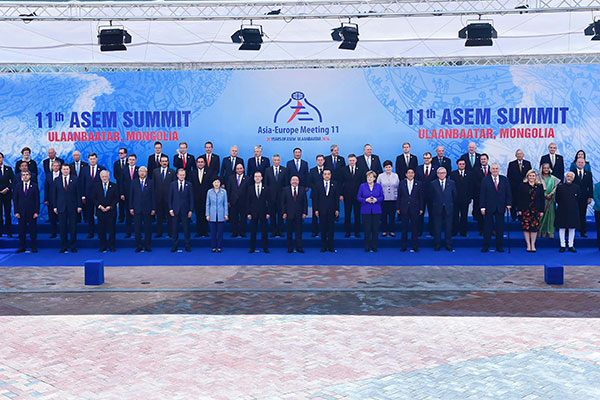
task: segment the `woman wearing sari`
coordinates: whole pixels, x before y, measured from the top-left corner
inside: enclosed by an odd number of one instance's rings
[[[541,166],[540,177],[544,190],[545,202],[544,213],[540,221],[539,236],[544,237],[554,238],[555,228],[554,224],[555,222],[555,207],[556,209],[555,197],[556,189],[561,180],[552,175],[551,167],[549,163],[545,163]]]

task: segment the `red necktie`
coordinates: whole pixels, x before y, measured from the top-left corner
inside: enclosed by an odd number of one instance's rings
[[[497,192],[498,190],[498,183],[497,178],[494,178],[494,182],[496,190]]]
[[[186,167],[186,157],[184,154],[182,157],[183,165],[184,170]]]
[[[427,179],[429,175],[429,167],[426,166],[425,169],[426,167],[425,172],[425,178]]]
[[[92,173],[91,177],[93,181],[95,177],[95,167],[92,167]]]
[[[210,155],[207,155],[207,166],[210,167],[210,159],[211,159]]]
[[[294,187],[294,195],[293,193],[294,201],[298,200],[297,199],[297,189],[298,188]]]

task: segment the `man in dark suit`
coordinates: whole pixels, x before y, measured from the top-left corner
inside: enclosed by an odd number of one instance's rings
[[[64,160],[56,156],[56,152],[54,148],[49,148],[48,151],[48,158],[44,159],[43,162],[43,169],[45,173],[46,174],[50,173],[52,169],[52,163],[55,161],[59,161],[61,166],[64,162]]]
[[[174,170],[169,167],[169,160],[167,155],[163,154],[160,160],[161,166],[153,171],[153,184],[157,225],[157,232],[155,236],[157,238],[161,237],[163,232],[163,222],[166,218],[167,229],[168,235],[171,235],[172,229],[172,219],[169,213],[169,193],[171,184],[176,178],[176,174]]]
[[[309,174],[309,185],[311,189],[310,198],[313,203],[311,223],[312,227],[312,237],[318,236],[319,228],[319,224],[318,217],[315,212],[316,211],[314,205],[315,188],[321,185],[323,181],[322,175],[324,168],[325,157],[320,154],[316,156],[316,160],[317,166],[310,169]]]
[[[500,167],[498,163],[493,163],[490,168],[490,174],[482,180],[481,184],[480,199],[480,204],[481,213],[484,218],[484,242],[481,252],[487,252],[491,242],[492,230],[495,230],[496,236],[496,251],[503,252],[504,220],[504,214],[506,209],[510,209],[512,205],[512,195],[508,179],[504,176],[500,176]]]
[[[119,186],[120,194],[120,200],[124,201],[126,210],[131,210],[131,204],[129,204],[129,196],[131,189],[132,182],[138,178],[138,171],[139,167],[136,166],[137,156],[134,154],[130,154],[127,158],[127,165],[125,169],[121,170],[121,174]],[[126,229],[125,238],[131,238],[133,227],[133,215],[126,211],[125,224]]]
[[[284,222],[282,216],[281,200],[282,194],[282,190],[286,183],[287,170],[280,165],[281,159],[280,155],[276,154],[272,158],[272,166],[267,169],[265,175],[265,183],[268,188],[269,194],[269,210],[271,225],[271,237],[283,237]]]
[[[269,253],[268,244],[268,219],[270,218],[268,200],[269,196],[268,189],[263,183],[262,173],[256,170],[253,175],[254,184],[247,186],[246,200],[248,207],[248,218],[250,222],[250,248],[249,253],[254,253],[256,250],[256,243],[258,226],[260,223],[261,239],[262,246],[265,253]]]
[[[61,176],[54,180],[53,202],[54,211],[58,216],[61,245],[60,253],[65,253],[70,246],[71,252],[77,252],[76,246],[77,234],[77,216],[82,210],[82,200],[81,189],[83,186],[79,184],[77,176],[70,174],[70,166],[63,164],[61,168]]]
[[[587,223],[586,218],[588,205],[591,203],[593,196],[593,180],[591,171],[585,171],[585,159],[581,157],[576,160],[576,166],[574,182],[579,186],[579,194],[578,198],[580,222],[579,221],[581,237],[587,237]]]
[[[83,206],[84,218],[88,225],[88,234],[87,238],[93,238],[95,229],[95,220],[94,216],[95,212],[93,199],[92,199],[95,186],[100,182],[100,172],[104,170],[104,167],[97,165],[97,153],[89,153],[88,160],[89,164],[83,168],[81,173],[82,177],[80,181],[81,189],[81,197]]]
[[[181,168],[177,170],[177,180],[171,183],[169,194],[169,213],[173,219],[172,228],[172,232],[173,246],[170,252],[175,252],[178,250],[179,234],[179,223],[181,222],[183,228],[185,245],[185,252],[191,252],[191,242],[189,224],[190,219],[192,216],[192,211],[194,202],[192,185],[186,179],[186,174],[185,169]]]
[[[363,171],[367,171],[372,170],[379,175],[383,172],[383,169],[380,160],[378,156],[372,153],[372,146],[369,144],[365,144],[363,148],[363,154],[357,158],[357,165],[359,169]]]
[[[419,236],[423,235],[424,227],[424,216],[426,209],[428,213],[428,230],[431,236],[433,236],[432,207],[431,199],[429,191],[430,191],[431,182],[436,179],[436,172],[432,165],[432,156],[430,152],[423,153],[423,164],[419,165],[416,172],[416,180],[420,182],[422,186],[423,196],[423,214],[420,215]]]
[[[26,171],[30,173],[30,181],[35,184],[37,184],[38,183],[37,174],[33,172],[28,170],[28,166],[31,164],[25,163],[24,162],[19,164],[19,171],[16,172],[14,178],[14,185],[18,185],[22,183],[21,174]]]
[[[0,153],[0,237],[4,233],[6,233],[8,237],[12,237],[12,225],[11,206],[13,195],[14,173],[12,168],[4,163],[4,157],[3,153]]]
[[[420,221],[420,217],[423,213],[424,194],[422,189],[423,185],[419,182],[415,180],[415,171],[410,167],[406,172],[406,178],[401,181],[398,188],[397,211],[400,214],[402,223],[402,244],[401,251],[406,251],[408,239],[408,234],[409,228],[411,233],[411,243],[412,247],[411,252],[418,252],[418,232]]]
[[[395,166],[396,164],[396,172],[401,180],[405,177],[408,169],[412,169],[414,174],[416,172],[418,165],[418,160],[417,156],[410,154],[411,146],[409,142],[403,142],[403,154],[397,156]]]
[[[332,144],[330,147],[330,155],[325,157],[324,167],[332,171],[333,175],[332,176],[332,181],[339,181],[338,174],[346,165],[345,160],[342,156],[339,155],[339,146],[336,144]]]
[[[540,167],[545,163],[549,163],[553,175],[562,181],[564,180],[564,175],[565,169],[564,164],[564,160],[562,156],[556,153],[557,149],[556,143],[550,143],[548,146],[549,153],[541,157],[540,163]]]
[[[348,166],[344,167],[340,170],[340,183],[342,184],[341,197],[340,199],[344,202],[344,221],[345,237],[350,237],[352,229],[352,215],[354,215],[354,233],[355,237],[360,237],[360,203],[357,199],[357,194],[360,186],[365,179],[365,175],[367,171],[360,171],[356,165],[357,159],[353,153],[348,156]]]
[[[484,217],[481,212],[480,201],[480,197],[482,181],[490,175],[489,159],[488,154],[484,153],[480,155],[479,169],[472,169],[473,189],[473,208],[472,213],[473,219],[477,221],[478,230],[481,237],[484,233]]]
[[[194,201],[194,208],[196,216],[196,232],[195,237],[208,237],[208,223],[206,219],[206,208],[207,194],[208,190],[212,188],[212,182],[217,176],[211,176],[205,167],[205,160],[199,156],[196,161],[197,165],[197,168],[193,170],[191,179]]]
[[[54,207],[52,203],[53,198],[54,182],[55,179],[59,178],[61,173],[60,170],[62,164],[59,160],[55,159],[51,166],[51,171],[45,175],[44,188],[44,204],[46,205],[48,212],[48,218],[50,223],[51,229],[51,233],[50,238],[56,238],[58,230],[58,216],[52,211]]]
[[[305,188],[299,186],[300,178],[294,175],[290,179],[290,186],[283,189],[282,202],[282,206],[283,218],[286,222],[287,242],[288,254],[293,252],[292,242],[293,234],[295,237],[296,251],[300,253],[304,253],[302,245],[302,221],[306,218],[308,211],[308,203]]]
[[[39,215],[40,201],[40,194],[38,186],[34,184],[30,181],[30,175],[29,171],[24,171],[22,175],[22,183],[15,188],[14,193],[14,213],[19,222],[19,248],[16,253],[21,253],[25,251],[26,245],[26,236],[29,231],[32,252],[37,254],[37,219]]]
[[[460,158],[457,162],[457,170],[452,171],[450,177],[455,183],[457,195],[454,205],[453,219],[452,224],[453,229],[452,233],[455,237],[459,232],[461,236],[465,237],[467,233],[467,221],[469,205],[473,197],[473,183],[472,176],[473,172],[468,172],[466,169],[466,161]]]
[[[511,193],[517,194],[519,186],[523,181],[528,171],[532,169],[531,163],[527,160],[524,160],[524,153],[521,149],[517,149],[515,153],[516,160],[509,162],[507,172],[507,178],[509,182],[511,189]],[[517,217],[517,212],[516,207],[512,207],[510,211],[512,220],[515,221]]]
[[[259,171],[264,176],[266,169],[270,167],[270,160],[266,157],[262,156],[262,146],[256,145],[254,148],[254,157],[248,159],[247,166],[247,175],[252,178],[254,176],[254,172]]]
[[[118,160],[114,162],[113,167],[113,176],[116,181],[117,187],[121,189],[122,183],[122,178],[126,175],[125,171],[128,165],[128,152],[126,148],[120,148],[118,151],[119,156]],[[125,199],[120,196],[118,203],[118,222],[123,223],[126,217],[126,214],[129,214],[127,205]]]
[[[460,159],[465,161],[467,173],[473,170],[477,170],[481,168],[480,158],[480,154],[476,152],[477,148],[476,144],[473,142],[468,143],[468,152],[462,155]]]
[[[159,140],[154,143],[154,154],[148,156],[147,167],[147,175],[150,180],[153,176],[153,172],[156,168],[160,168],[160,159],[162,155],[162,144]]]
[[[235,174],[235,167],[239,164],[244,165],[244,161],[242,157],[238,157],[238,146],[233,145],[230,149],[230,157],[225,157],[221,165],[220,178],[224,186],[228,181],[229,177],[230,176]]]
[[[85,161],[81,160],[81,154],[79,151],[75,150],[72,154],[73,162],[69,164],[71,174],[80,178],[80,175],[83,168],[89,164]]]
[[[212,142],[208,141],[205,144],[205,154],[200,156],[205,160],[205,167],[208,173],[212,176],[218,176],[220,169],[220,159],[218,155],[213,153],[213,146]]]
[[[110,175],[106,169],[99,173],[101,182],[95,185],[93,199],[96,215],[98,219],[98,235],[100,243],[100,252],[106,252],[107,244],[111,252],[115,252],[116,234],[117,207],[120,191],[117,184],[109,181]]]
[[[315,214],[320,220],[321,239],[322,245],[321,252],[329,251],[335,253],[334,244],[334,226],[335,220],[339,215],[339,197],[340,193],[337,183],[331,180],[332,172],[326,168],[323,172],[321,182],[314,186],[311,192],[311,196],[314,190],[313,203],[313,209],[316,209]]]
[[[454,204],[457,196],[455,182],[447,178],[447,171],[443,166],[436,169],[437,179],[431,182],[430,191],[429,191],[431,199],[434,230],[434,251],[440,251],[441,243],[442,228],[444,227],[445,246],[446,250],[453,252],[452,243],[452,224]]]
[[[186,176],[188,180],[191,178],[191,173],[195,166],[195,160],[194,156],[188,153],[188,146],[186,142],[181,142],[178,147],[177,152],[173,157],[173,166],[175,170],[184,169],[186,172]]]
[[[232,237],[234,238],[239,236],[246,237],[246,228],[247,206],[246,198],[247,188],[249,181],[248,177],[244,173],[244,166],[239,163],[236,167],[236,174],[230,176],[226,187],[228,199],[229,215],[229,220],[231,224]]]
[[[299,186],[303,187],[307,192],[310,188],[308,179],[309,172],[308,163],[302,159],[302,150],[299,148],[295,148],[293,151],[293,160],[288,161],[286,165],[286,169],[288,174],[286,181],[289,182],[292,176],[298,176],[299,180]]]
[[[142,251],[142,247],[147,252],[151,252],[152,218],[155,214],[154,181],[147,178],[148,168],[141,166],[138,171],[138,178],[132,183],[129,196],[130,213],[134,218],[134,226],[136,246],[135,252],[138,253]],[[144,238],[142,243],[142,226],[143,224]]]
[[[447,172],[447,176],[451,175],[452,167],[452,162],[450,158],[444,156],[445,150],[444,146],[437,146],[435,151],[437,156],[432,159],[432,165],[436,170],[440,167],[444,167]]]

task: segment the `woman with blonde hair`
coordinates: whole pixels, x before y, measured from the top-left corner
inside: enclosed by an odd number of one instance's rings
[[[540,178],[544,191],[544,198],[545,202],[544,209],[544,213],[540,221],[540,225],[539,236],[544,237],[554,238],[555,230],[555,224],[556,202],[555,200],[556,190],[560,180],[552,174],[552,170],[549,163],[545,163],[541,165],[540,172]]]
[[[536,252],[535,244],[540,226],[540,219],[544,212],[544,192],[543,187],[538,178],[536,171],[532,169],[527,172],[524,181],[520,184],[517,196],[517,213],[519,217],[524,235],[527,245],[527,252]]]

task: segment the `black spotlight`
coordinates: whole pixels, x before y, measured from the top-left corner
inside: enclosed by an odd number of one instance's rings
[[[346,24],[342,23],[342,25],[338,28],[332,29],[331,36],[334,41],[342,41],[338,49],[355,50],[357,45],[359,33],[357,24],[347,23]]]
[[[99,28],[98,39],[98,43],[102,52],[107,51],[124,51],[127,49],[125,45],[131,43],[132,39],[131,35],[124,29],[117,27],[110,26],[108,27],[103,27]]]
[[[262,26],[258,25],[248,25],[246,26],[242,25],[241,29],[235,32],[231,37],[233,43],[242,43],[238,50],[260,50],[261,46],[263,42],[262,36],[263,36]]]
[[[487,22],[477,21],[469,24],[458,32],[458,38],[467,39],[465,43],[465,47],[480,46],[493,46],[492,38],[497,38],[497,32],[494,28],[491,23]]]
[[[600,20],[596,21],[595,21],[588,26],[584,31],[585,36],[592,36],[592,40],[600,40]]]

